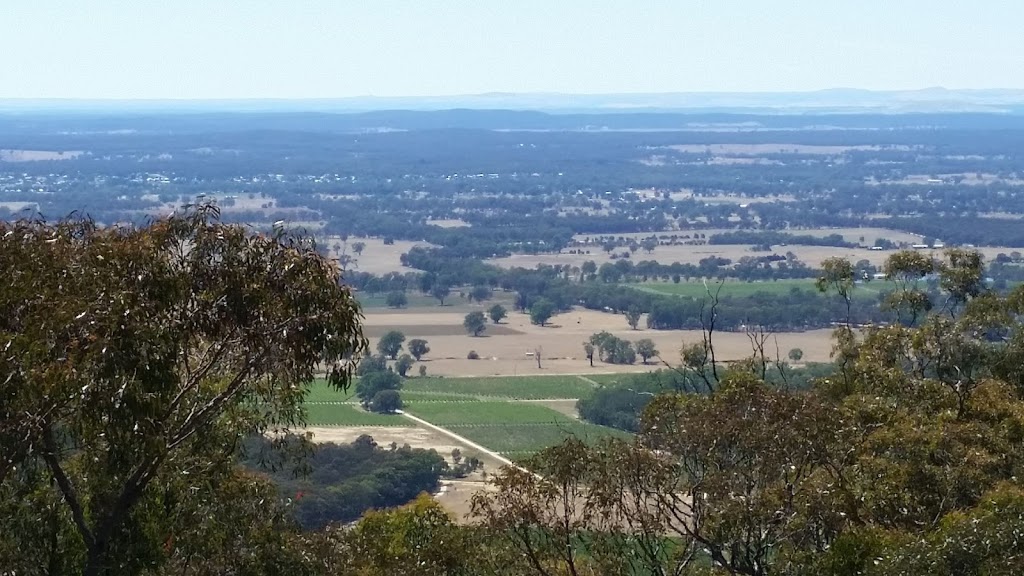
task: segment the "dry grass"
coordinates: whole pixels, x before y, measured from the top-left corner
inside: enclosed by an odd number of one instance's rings
[[[615,365],[598,362],[591,368],[583,353],[582,343],[595,333],[604,330],[633,341],[647,337],[654,341],[664,360],[674,365],[679,364],[679,351],[683,344],[700,341],[701,333],[697,331],[630,330],[624,316],[590,310],[578,309],[554,317],[550,325],[542,328],[531,324],[527,315],[513,312],[504,325],[516,332],[477,338],[465,334],[453,335],[433,335],[439,325],[460,328],[465,314],[458,313],[407,311],[403,313],[380,314],[368,313],[364,323],[370,333],[379,333],[383,328],[401,330],[408,338],[427,338],[431,351],[421,363],[427,367],[428,375],[463,376],[499,376],[522,375],[590,374],[651,371],[660,365],[653,359],[651,364]],[[794,333],[782,333],[777,336],[779,349],[784,355],[790,348],[802,348],[806,362],[828,361],[831,350],[831,333],[828,329]],[[744,334],[723,332],[716,335],[715,345],[720,360],[734,360],[750,357],[750,343]],[[538,347],[542,352],[541,368],[537,367],[535,356],[530,356]],[[480,360],[467,360],[468,350],[475,350],[480,356]],[[376,339],[371,337],[371,345],[376,346]]]
[[[353,270],[381,275],[391,272],[406,272],[414,270],[402,266],[400,260],[401,254],[406,253],[415,246],[428,247],[434,246],[427,242],[396,240],[390,245],[385,245],[382,238],[371,238],[349,237],[347,242],[336,236],[317,237],[318,242],[323,244],[328,250],[331,257],[336,257],[343,252],[355,258],[355,264],[348,267]],[[356,242],[364,243],[365,247],[361,255],[356,255],[351,247]]]

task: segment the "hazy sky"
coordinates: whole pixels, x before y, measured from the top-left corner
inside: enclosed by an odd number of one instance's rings
[[[941,86],[952,88],[1024,88],[1024,0],[621,0],[95,0],[0,0],[0,97],[115,98],[283,98],[467,94],[490,92],[556,92],[579,93],[696,91],[795,91],[837,87],[887,89]]]

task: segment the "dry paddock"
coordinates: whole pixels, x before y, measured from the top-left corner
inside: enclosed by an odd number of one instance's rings
[[[482,337],[470,337],[461,326],[465,313],[439,312],[427,310],[367,314],[363,325],[374,348],[379,337],[389,330],[399,330],[408,338],[425,338],[432,350],[423,360],[429,375],[472,376],[547,374],[588,374],[647,371],[659,367],[659,360],[652,360],[651,364],[615,365],[595,361],[593,368],[585,358],[582,345],[592,334],[605,330],[632,341],[648,338],[655,342],[663,361],[675,365],[679,364],[679,351],[683,345],[701,341],[701,331],[630,330],[624,315],[580,309],[554,316],[546,327],[531,325],[528,315],[513,312],[498,328],[490,324]],[[782,333],[773,337],[770,345],[773,352],[776,345],[783,358],[791,348],[802,348],[805,361],[829,361],[832,343],[830,329]],[[743,359],[751,355],[751,344],[744,333],[720,332],[713,337],[718,358],[723,361]],[[466,359],[470,349],[479,353],[480,360]],[[533,355],[539,348],[542,360],[539,369]]]

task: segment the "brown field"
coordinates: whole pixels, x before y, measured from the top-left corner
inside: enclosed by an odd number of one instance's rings
[[[827,155],[840,154],[850,151],[878,151],[884,149],[880,146],[871,145],[855,146],[840,146],[766,143],[760,144],[695,144],[673,145],[666,147],[682,153],[702,153],[755,156],[769,154],[816,154]],[[891,149],[910,149],[904,146]]]
[[[443,228],[449,228],[470,227],[470,224],[460,219],[438,219],[434,220],[427,220],[426,223],[430,225],[437,226]]]
[[[43,161],[68,160],[76,158],[84,153],[83,151],[56,151],[34,150],[6,149],[0,149],[0,162],[20,162]]]
[[[402,331],[407,338],[426,338],[432,351],[421,362],[427,367],[428,375],[463,376],[487,376],[621,373],[650,371],[662,365],[655,359],[650,364],[614,365],[596,361],[592,368],[583,353],[582,343],[595,333],[604,330],[633,341],[647,337],[654,341],[665,362],[675,365],[679,364],[679,351],[684,343],[700,342],[700,331],[630,330],[623,315],[579,309],[553,317],[550,325],[542,328],[531,324],[527,315],[513,312],[502,326],[516,333],[491,334],[472,338],[462,329],[463,313],[407,310],[400,313],[377,314],[370,310],[364,323],[368,334],[378,334],[391,329]],[[831,350],[831,332],[825,329],[798,333],[782,333],[777,336],[779,350],[783,356],[792,348],[802,348],[805,361],[828,361]],[[743,333],[716,333],[715,344],[719,359],[725,361],[742,359],[751,355],[750,342]],[[539,370],[533,356],[526,355],[537,349],[541,349],[542,362]],[[465,355],[473,349],[481,356],[479,360],[468,360]],[[455,334],[435,335],[446,325]],[[371,346],[376,346],[377,338],[370,335]]]
[[[385,245],[382,238],[370,238],[350,237],[347,241],[347,247],[340,237],[333,236],[317,237],[318,243],[322,243],[328,250],[332,257],[337,257],[338,253],[343,251],[355,258],[355,264],[349,267],[353,270],[381,275],[391,272],[405,272],[414,270],[402,266],[400,260],[401,254],[406,253],[415,246],[428,247],[434,246],[428,242],[395,240],[393,245]],[[356,256],[351,247],[354,242],[363,242],[365,247],[361,255]]]
[[[640,252],[633,256],[633,261],[652,260],[665,264],[670,264],[674,262],[696,264],[702,259],[711,256],[723,257],[736,261],[745,256],[762,256],[768,254],[764,252],[752,252],[749,245],[701,245],[699,246],[660,246],[651,254]],[[825,259],[835,257],[843,258],[855,262],[866,260],[876,266],[881,266],[895,251],[873,251],[866,249],[817,246],[790,245],[773,247],[773,253],[784,254],[791,251],[803,262],[813,268],[819,268]],[[605,262],[612,262],[607,253],[595,246],[590,249],[590,254],[561,254],[513,255],[508,257],[486,260],[490,263],[507,268],[519,267],[533,269],[539,264],[580,266],[588,260],[592,260],[599,265]],[[991,261],[999,253],[1009,253],[1015,250],[1021,251],[1021,247],[978,247],[973,249],[981,253],[986,261]],[[937,257],[941,257],[941,249],[931,250]]]
[[[865,242],[869,243],[880,236],[895,242],[902,242],[915,243],[920,241],[921,235],[880,227],[855,227],[853,228],[792,228],[781,231],[797,235],[806,235],[822,237],[834,234],[841,234],[847,242],[858,242],[861,236],[865,236]],[[583,242],[607,236],[642,239],[652,235],[659,236],[682,235],[698,233],[709,236],[738,230],[732,229],[711,228],[705,229],[667,230],[651,232],[644,232],[613,234],[578,234],[573,236],[573,240]],[[757,199],[738,196],[712,197],[719,198],[723,201],[728,200],[741,203],[756,202]],[[773,197],[782,201],[791,201],[792,197]]]

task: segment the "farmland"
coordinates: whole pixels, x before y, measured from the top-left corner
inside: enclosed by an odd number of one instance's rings
[[[814,294],[818,292],[813,279],[781,279],[772,281],[727,281],[723,282],[713,281],[696,281],[675,283],[655,282],[633,285],[638,289],[661,294],[694,298],[705,298],[709,291],[722,297],[745,297],[760,293],[764,293],[776,295],[785,294],[793,290],[801,290]],[[868,282],[861,282],[856,284],[853,291],[854,297],[860,296],[873,298],[885,291],[894,289],[896,285],[885,280],[873,280]],[[721,285],[721,292],[717,291]]]
[[[579,398],[589,393],[594,387],[588,382],[573,375],[557,376],[506,377],[482,378],[419,378],[408,380],[402,394],[417,393],[428,395],[458,394],[464,396],[497,397],[520,399],[540,399]]]

